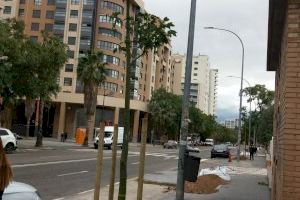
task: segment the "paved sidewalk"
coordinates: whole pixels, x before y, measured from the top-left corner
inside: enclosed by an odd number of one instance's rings
[[[246,160],[239,163],[236,161],[229,163],[219,159],[207,160],[204,163],[211,166],[213,162],[215,166],[218,163],[224,165],[226,164],[230,170],[228,172],[230,175],[231,179],[230,183],[221,187],[219,192],[211,194],[185,194],[185,200],[261,200],[266,200],[270,199],[270,192],[267,183],[266,163],[265,156],[260,154],[256,156],[254,161]],[[173,185],[176,178],[176,169],[174,169],[167,171],[158,172],[154,174],[147,174],[145,177],[145,181],[149,181],[149,178],[156,181],[157,184],[144,184],[143,200],[175,200],[175,190],[167,190],[168,186],[158,184],[161,181],[165,183],[171,182]],[[75,194],[75,195],[63,198],[67,200],[93,200],[93,191],[86,191],[86,192]],[[137,184],[137,180],[128,180],[127,191],[127,199],[136,199]],[[101,199],[106,199],[108,196],[108,187],[101,188]],[[118,185],[116,183],[115,194],[115,199],[117,199]]]

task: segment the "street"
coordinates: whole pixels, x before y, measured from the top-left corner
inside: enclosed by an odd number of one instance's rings
[[[14,180],[32,185],[37,188],[42,198],[46,200],[58,199],[66,196],[85,192],[94,188],[94,180],[96,164],[96,156],[97,150],[90,148],[82,148],[81,146],[71,145],[65,147],[55,148],[36,149],[32,148],[18,149],[15,153],[8,155],[10,161],[12,165],[14,174]],[[177,150],[168,149],[164,149],[160,146],[147,146],[145,174],[158,172],[164,170],[168,170],[177,167]],[[137,177],[139,164],[139,147],[131,145],[129,149],[128,164],[128,179]],[[109,178],[111,162],[111,150],[104,149],[104,159],[101,183],[101,187],[106,187],[109,183]],[[210,147],[201,147],[201,156],[203,160],[210,158]],[[116,174],[116,182],[119,182],[119,167],[117,167]],[[119,164],[119,160],[121,151],[118,150],[117,164]],[[207,167],[205,164],[201,166]]]

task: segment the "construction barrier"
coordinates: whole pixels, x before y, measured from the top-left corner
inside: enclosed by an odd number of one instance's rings
[[[76,133],[75,140],[76,138],[76,143],[79,144],[83,144],[84,142],[84,140],[86,136],[86,129],[84,128],[77,128]]]

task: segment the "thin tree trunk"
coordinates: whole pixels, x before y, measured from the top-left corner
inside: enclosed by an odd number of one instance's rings
[[[120,181],[118,199],[120,200],[124,200],[126,199],[127,177],[127,171],[128,149],[128,141],[130,125],[130,90],[131,92],[130,84],[131,62],[131,50],[130,29],[130,25],[127,20],[126,23],[126,38],[125,42],[126,46],[126,80],[125,99],[124,120],[124,130],[123,145],[123,149],[121,154],[120,163]],[[130,12],[130,0],[127,0],[126,5],[126,19],[128,20],[130,17],[129,10]]]
[[[113,140],[112,149],[112,161],[110,175],[109,195],[109,200],[113,200],[114,194],[115,175],[116,167],[117,148],[118,138],[118,124],[114,124]]]
[[[143,190],[144,176],[145,160],[146,144],[147,136],[148,122],[148,118],[144,118],[142,122],[142,135],[141,139],[140,156],[139,173],[138,182],[137,199],[138,200],[142,200],[143,198]]]
[[[95,114],[90,114],[88,115],[87,116],[87,122],[86,135],[83,146],[88,146],[89,139],[90,141],[91,139],[92,141],[94,128]]]
[[[97,161],[96,170],[95,188],[94,193],[94,200],[99,200],[100,194],[101,180],[101,176],[103,165],[103,156],[104,140],[105,126],[104,122],[101,122],[100,127],[100,131],[98,145]]]
[[[38,147],[42,147],[43,145],[43,118],[44,100],[40,100],[39,107],[39,113],[38,126],[38,130],[37,135],[36,142],[35,146]]]

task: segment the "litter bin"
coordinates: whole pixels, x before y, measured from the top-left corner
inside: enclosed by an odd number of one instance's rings
[[[184,180],[187,181],[192,182],[196,182],[198,177],[198,173],[201,159],[202,158],[191,155],[190,156],[188,152],[186,154],[185,152],[184,165]]]

